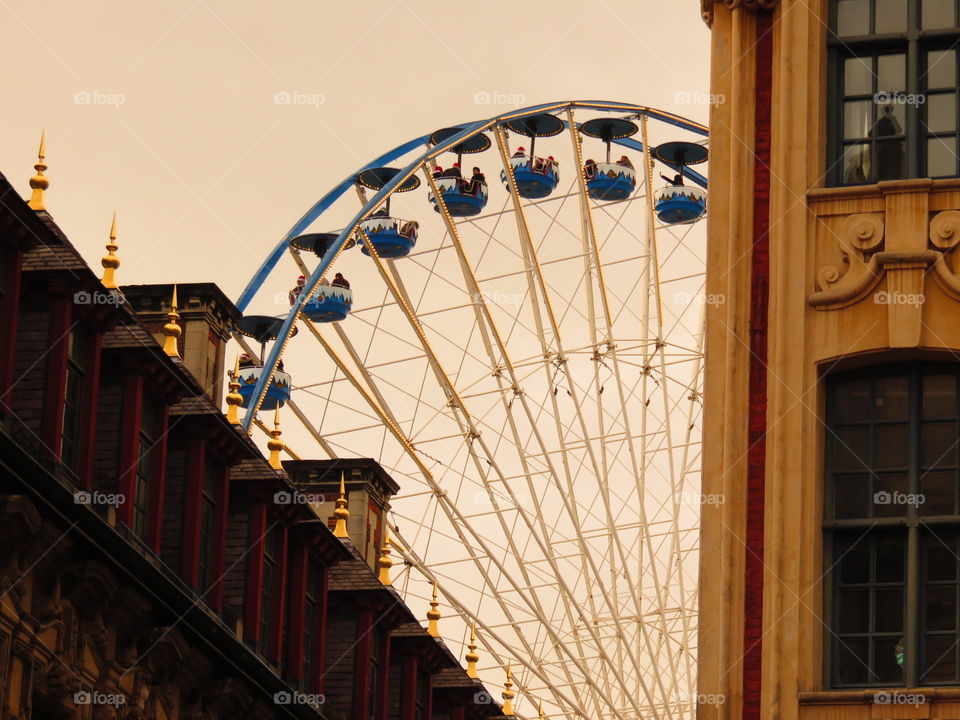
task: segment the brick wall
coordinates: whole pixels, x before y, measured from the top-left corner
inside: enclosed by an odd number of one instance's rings
[[[326,709],[352,718],[355,655],[357,635],[357,617],[355,613],[339,612],[328,614],[328,632],[324,668],[324,689],[327,700]]]
[[[393,657],[389,669],[389,676],[387,694],[387,718],[400,718],[400,712],[402,689],[403,669],[402,660]]]
[[[249,548],[249,511],[247,499],[242,496],[235,498],[231,495],[227,519],[227,533],[225,553],[225,574],[223,584],[223,610],[224,618],[228,625],[235,627],[238,620],[242,619],[246,595],[247,552]]]
[[[123,392],[121,378],[106,369],[102,374],[96,405],[97,409],[96,435],[94,453],[94,488],[109,492],[116,492],[118,481]]]
[[[47,361],[50,343],[51,312],[47,306],[34,302],[23,303],[18,321],[16,347],[12,389],[12,409],[21,422],[38,434],[42,423],[43,415],[43,406],[46,389]]]

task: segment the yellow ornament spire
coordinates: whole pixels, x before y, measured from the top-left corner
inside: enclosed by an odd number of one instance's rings
[[[542,700],[538,702],[538,718],[541,720],[544,718],[543,713]]]
[[[169,357],[180,357],[178,347],[177,340],[183,332],[177,323],[179,316],[177,309],[177,288],[174,284],[171,307],[171,311],[168,314],[168,323],[163,326],[163,332],[165,339],[163,350]]]
[[[468,663],[467,670],[467,674],[469,678],[478,679],[476,664],[479,660],[479,656],[476,652],[477,647],[476,642],[476,627],[475,622],[471,627],[470,643],[468,645],[468,653],[464,656]]]
[[[340,494],[335,504],[334,516],[336,521],[334,532],[335,537],[343,539],[349,538],[346,522],[350,515],[348,508],[348,503],[346,498],[344,476],[341,472]]]
[[[377,562],[379,569],[379,579],[381,583],[388,586],[392,584],[390,577],[390,572],[393,562],[390,556],[391,548],[388,525],[385,529],[385,534],[383,544],[380,551],[381,555]]]
[[[280,453],[285,447],[284,443],[279,439],[282,433],[280,429],[280,407],[278,405],[275,411],[274,428],[270,433],[271,438],[267,444],[268,450],[270,451],[269,460],[270,467],[279,470],[283,469],[280,459]]]
[[[240,425],[240,421],[238,413],[243,401],[242,397],[238,392],[240,388],[239,373],[239,355],[235,360],[235,366],[230,376],[231,380],[229,384],[229,392],[225,398],[228,406],[227,417],[228,421],[234,425]]]
[[[46,210],[44,202],[44,192],[49,186],[49,179],[43,174],[48,166],[44,161],[46,152],[45,147],[45,131],[42,131],[38,155],[38,161],[34,166],[37,174],[30,179],[29,184],[32,190],[31,198],[28,205],[34,211]]]
[[[438,621],[441,617],[441,613],[438,609],[439,603],[437,599],[438,595],[438,586],[436,581],[433,582],[433,591],[432,600],[430,603],[431,609],[427,612],[428,626],[427,632],[431,636],[436,638],[440,637],[438,626]]]
[[[502,711],[504,716],[513,716],[514,714],[512,703],[515,694],[512,689],[512,675],[510,663],[508,663],[506,671],[506,680],[502,697],[504,701]]]
[[[118,248],[116,243],[117,235],[117,215],[114,211],[110,232],[108,244],[105,246],[108,252],[107,255],[102,258],[101,263],[104,269],[102,283],[106,289],[118,289],[115,278],[115,271],[121,265],[120,260],[115,253]]]

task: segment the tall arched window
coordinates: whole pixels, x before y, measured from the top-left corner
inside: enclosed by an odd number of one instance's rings
[[[825,575],[829,586],[824,617],[828,630],[830,678],[833,687],[960,684],[960,581],[960,509],[957,502],[960,483],[960,365],[885,365],[829,378],[827,386],[825,517]]]

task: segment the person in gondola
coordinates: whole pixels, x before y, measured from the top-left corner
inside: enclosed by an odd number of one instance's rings
[[[443,176],[443,169],[439,166],[434,166],[432,173],[433,179],[437,179]]]
[[[479,167],[474,167],[472,171],[472,181],[479,183],[486,183],[485,174],[481,172]]]
[[[449,168],[442,173],[442,177],[462,178],[462,175],[459,163],[454,163],[454,165]]]
[[[618,165],[632,169],[634,169],[633,165],[629,158],[625,155],[622,155],[620,159],[617,162]]]
[[[282,358],[278,360],[277,368],[276,368],[278,372],[284,372],[284,364]]]
[[[667,182],[674,186],[684,186],[682,174],[675,175],[672,179],[666,176],[661,173],[660,176]]]
[[[295,304],[305,285],[305,276],[302,275],[298,277],[295,287],[290,290],[289,295],[289,301],[291,306]]]
[[[545,173],[550,173],[554,167],[557,163],[553,156],[548,156],[544,170]]]
[[[335,277],[331,284],[332,286],[347,289],[351,288],[349,282],[344,278],[342,274],[338,272],[335,275]]]
[[[526,158],[526,153],[525,148],[521,146],[517,148],[517,149],[512,156],[512,158]]]
[[[387,211],[385,207],[381,207],[376,211],[375,211],[371,217],[378,218],[384,218],[388,216]]]
[[[592,159],[587,159],[584,165],[584,170],[585,176],[587,180],[593,179],[596,175],[597,170],[597,166],[596,162]]]
[[[247,353],[242,353],[239,358],[239,368],[245,368],[254,367],[254,362]]]
[[[414,220],[403,222],[399,229],[399,233],[402,237],[411,238],[418,228],[419,226],[418,222]]]

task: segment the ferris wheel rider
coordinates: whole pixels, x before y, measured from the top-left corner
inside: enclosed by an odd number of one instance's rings
[[[432,173],[433,179],[437,179],[443,176],[443,168],[438,165],[433,167]]]
[[[526,153],[525,148],[521,146],[517,148],[517,149],[511,157],[515,159],[521,158],[526,159]]]
[[[339,287],[345,289],[350,289],[350,284],[344,277],[341,273],[337,272],[331,284],[334,287]]]
[[[290,304],[292,307],[296,302],[305,285],[306,276],[300,275],[298,278],[295,286],[290,291],[288,295]]]
[[[679,173],[672,178],[672,179],[665,175],[664,176],[661,172],[660,176],[667,182],[673,186],[684,186],[683,178],[682,174]]]
[[[629,158],[625,155],[622,155],[620,159],[618,160],[616,164],[627,168],[634,169],[633,165]]]
[[[255,365],[249,354],[245,353],[240,355],[238,364],[240,369],[245,368],[254,367]]]
[[[597,166],[596,162],[592,159],[586,159],[584,166],[584,173],[587,180],[593,179],[596,175],[597,170]]]

